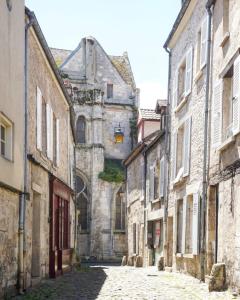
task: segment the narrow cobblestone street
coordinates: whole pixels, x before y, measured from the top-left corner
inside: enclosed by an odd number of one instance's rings
[[[26,295],[14,298],[17,300],[34,300],[49,299],[60,300],[71,299],[88,300],[99,299],[104,300],[117,299],[121,300],[130,299],[135,299],[142,300],[147,299],[151,300],[164,299],[168,300],[175,299],[226,299],[235,299],[229,291],[217,293],[218,292],[209,293],[206,284],[202,284],[196,279],[182,274],[163,272],[158,272],[155,267],[145,268],[122,267],[114,266],[94,266],[90,267],[84,267],[78,270],[68,273],[61,277],[59,277],[55,280],[47,280],[42,283],[40,287],[36,287],[29,291]]]

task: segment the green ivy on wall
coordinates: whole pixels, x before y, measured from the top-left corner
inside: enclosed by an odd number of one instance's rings
[[[105,163],[104,170],[103,172],[100,172],[98,177],[103,180],[109,182],[121,183],[122,182],[125,180],[124,169],[122,165],[122,161],[121,160],[113,159],[105,159]]]

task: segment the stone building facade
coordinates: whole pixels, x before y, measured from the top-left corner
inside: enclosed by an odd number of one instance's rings
[[[216,1],[215,5],[212,12],[213,16],[212,23],[213,21],[212,33],[213,37],[212,48],[212,69],[211,80],[212,84],[211,93],[211,139],[209,147],[210,148],[209,193],[209,206],[211,206],[211,216],[214,221],[212,228],[212,232],[209,233],[208,248],[213,247],[213,261],[226,264],[227,284],[240,288],[240,266],[239,247],[240,243],[239,232],[240,213],[239,200],[238,202],[240,185],[239,168],[239,140],[240,122],[239,107],[240,103],[239,96],[239,70],[240,66],[239,47],[240,34],[238,29],[240,24],[240,5],[239,1],[231,0],[229,1]]]
[[[128,244],[128,264],[132,264],[137,260],[133,258],[137,256],[141,258],[143,266],[150,266],[154,265],[158,266],[160,261],[164,258],[164,251],[166,219],[165,211],[164,207],[166,203],[167,187],[166,177],[167,173],[166,144],[165,134],[166,106],[166,101],[162,100],[158,102],[158,130],[151,133],[140,141],[124,162],[127,175],[127,191],[126,195],[127,203]]]
[[[167,266],[179,271],[187,272],[196,277],[200,277],[200,197],[202,193],[202,184],[204,145],[204,118],[206,90],[207,34],[208,26],[207,27],[208,18],[206,8],[206,1],[199,1],[193,0],[183,2],[181,10],[166,42],[164,47],[170,51],[170,59],[171,65],[170,69],[169,96],[170,105],[169,109],[169,113],[171,121],[170,126],[171,141],[170,164],[169,169],[170,175],[168,205],[168,236],[174,235],[168,243]]]
[[[18,237],[19,229],[19,206],[20,200],[24,191],[24,175],[23,171],[24,167],[24,73],[24,1],[14,1],[13,5],[4,0],[0,0],[0,54],[0,66],[1,70],[0,81],[0,299],[5,294],[6,290],[13,289],[17,283],[18,277],[18,269],[19,241]]]
[[[25,209],[25,218],[24,261],[23,288],[26,288],[38,282],[45,277],[55,277],[63,273],[71,264],[74,245],[75,221],[74,188],[74,142],[73,129],[71,125],[70,108],[71,102],[58,71],[51,53],[34,14],[26,8],[26,20],[33,23],[28,32],[27,54],[28,58],[27,65],[28,81],[27,85],[28,99],[28,125],[27,132],[28,136],[27,151],[28,164],[27,169],[27,188],[28,198]]]
[[[82,38],[78,47],[73,51],[52,49],[52,52],[65,80],[65,84],[73,99],[75,121],[76,147],[76,188],[78,205],[80,212],[78,219],[78,239],[77,243],[78,253],[82,258],[102,260],[120,259],[127,251],[127,246],[125,226],[125,203],[123,178],[107,178],[109,170],[113,168],[117,172],[122,172],[121,162],[130,152],[135,141],[134,134],[135,124],[135,112],[138,105],[138,92],[136,88],[127,53],[122,56],[108,56],[99,43],[92,37]]]

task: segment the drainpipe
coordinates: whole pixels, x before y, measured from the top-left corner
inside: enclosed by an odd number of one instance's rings
[[[215,1],[209,0],[207,3],[206,8],[208,15],[208,29],[207,52],[206,75],[206,86],[205,105],[204,128],[204,146],[203,167],[202,190],[202,194],[201,217],[201,231],[200,254],[200,259],[201,277],[201,281],[205,283],[206,265],[205,267],[206,261],[206,215],[207,201],[208,179],[208,159],[209,133],[208,135],[209,129],[209,105],[210,77],[210,73],[211,51],[211,38],[212,30],[211,32],[212,17],[212,13],[211,9]]]
[[[170,159],[171,133],[171,107],[170,103],[171,99],[171,87],[170,83],[171,77],[171,67],[172,55],[170,50],[166,47],[164,47],[165,51],[167,52],[169,57],[168,76],[168,92],[167,107],[166,116],[165,114],[166,119],[165,144],[165,153],[167,161],[166,170],[165,169],[167,175],[166,178],[165,198],[164,211],[165,234],[164,236],[165,242],[164,249],[166,250],[165,257],[165,265],[168,265],[168,242],[167,229],[168,223],[167,225],[168,211],[169,191],[169,184],[170,180],[169,175],[170,174],[168,166],[170,165]]]
[[[149,245],[148,244],[148,236],[147,238],[148,232],[148,228],[146,212],[147,207],[146,190],[147,172],[147,155],[145,151],[143,152],[144,160],[144,230],[145,228],[144,232],[145,238],[144,236],[145,245]],[[144,248],[144,259],[143,259],[145,262],[145,252],[146,246]],[[148,263],[148,261],[146,265],[147,267]]]
[[[20,196],[19,219],[19,259],[18,266],[19,270],[18,275],[18,283],[19,293],[22,294],[24,289],[24,253],[25,231],[25,213],[26,203],[28,188],[27,159],[28,139],[28,29],[32,26],[34,21],[34,17],[30,14],[28,23],[25,26],[25,55],[24,60],[25,58],[24,73],[24,130],[24,191]]]

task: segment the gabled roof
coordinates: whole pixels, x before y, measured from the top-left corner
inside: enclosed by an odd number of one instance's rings
[[[122,56],[118,56],[108,55],[97,40],[93,37],[87,37],[87,39],[92,39],[101,48],[108,58],[112,64],[124,81],[125,83],[129,85],[135,90],[136,86],[133,74],[128,56],[127,52],[124,52]],[[77,72],[81,69],[81,66],[78,66],[79,61],[78,63],[79,58],[75,55],[80,55],[82,54],[77,54],[78,51],[81,47],[81,41],[75,50],[67,50],[63,49],[51,48],[52,54],[57,64],[60,69],[64,69],[64,68],[69,61],[72,60],[73,56],[76,56],[73,60],[72,64],[72,71]],[[74,67],[73,65],[74,63],[75,65]]]
[[[151,109],[140,109],[140,119],[147,120],[159,121],[160,119],[160,115],[155,112],[155,110]]]

